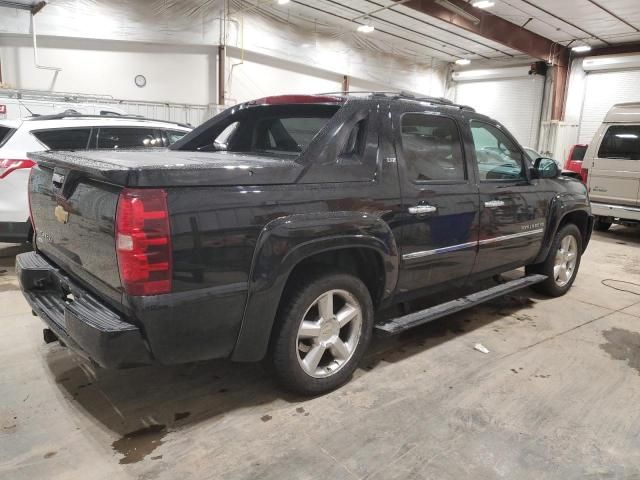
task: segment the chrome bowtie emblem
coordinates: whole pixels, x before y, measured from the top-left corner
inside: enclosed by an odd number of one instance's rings
[[[58,205],[54,210],[54,214],[58,222],[64,224],[68,223],[69,216],[69,212],[65,210],[62,206]]]

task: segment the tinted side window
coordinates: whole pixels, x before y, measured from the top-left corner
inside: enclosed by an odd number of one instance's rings
[[[619,125],[610,127],[605,134],[598,153],[599,158],[634,160],[640,160],[640,126],[634,125]]]
[[[410,178],[419,181],[466,180],[466,171],[463,152],[458,129],[454,121],[449,118],[417,113],[409,113],[402,116],[401,125],[402,151]]]
[[[83,129],[63,129],[43,130],[32,133],[41,143],[45,145],[47,149],[54,150],[85,150],[87,147],[91,132],[91,128],[87,128]]]
[[[162,139],[158,137],[156,132],[153,128],[125,127],[108,127],[100,129],[98,136],[97,148],[112,149],[136,148],[163,147]]]
[[[525,179],[523,155],[515,142],[510,139],[501,129],[489,124],[472,120],[471,127],[480,177],[480,181],[511,180],[521,180]]]

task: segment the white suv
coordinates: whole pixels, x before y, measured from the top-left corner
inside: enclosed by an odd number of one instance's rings
[[[27,189],[29,172],[34,163],[27,158],[27,152],[47,150],[75,150],[167,147],[190,131],[191,127],[183,124],[123,116],[100,116],[80,115],[76,113],[64,113],[35,117],[23,120],[0,121],[0,242],[19,243],[27,241],[31,238]]]

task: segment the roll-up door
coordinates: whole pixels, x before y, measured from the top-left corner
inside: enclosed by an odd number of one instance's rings
[[[515,78],[494,78],[486,80],[468,81],[459,81],[455,83],[455,102],[471,106],[479,113],[487,115],[501,122],[516,138],[522,145],[536,148],[538,140],[545,79],[542,75],[529,75]]]
[[[640,70],[621,70],[619,71],[591,72],[587,75],[584,101],[580,123],[578,143],[589,144],[601,124],[610,108],[615,104],[629,102],[640,101]]]

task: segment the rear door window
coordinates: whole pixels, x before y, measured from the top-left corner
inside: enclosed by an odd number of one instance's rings
[[[34,131],[33,134],[48,150],[83,150],[87,149],[90,136],[91,136],[91,128],[77,128],[73,129],[54,129]]]
[[[598,152],[598,158],[614,159],[621,160],[640,160],[640,126],[636,125],[615,125],[610,127],[605,134]]]
[[[401,135],[403,156],[409,174],[414,181],[464,181],[467,177],[462,146],[458,129],[454,120],[450,118],[419,113],[408,113],[402,116]]]
[[[102,149],[117,149],[140,148],[163,147],[163,140],[158,131],[152,128],[130,127],[103,127],[99,130],[97,142],[97,148]]]

